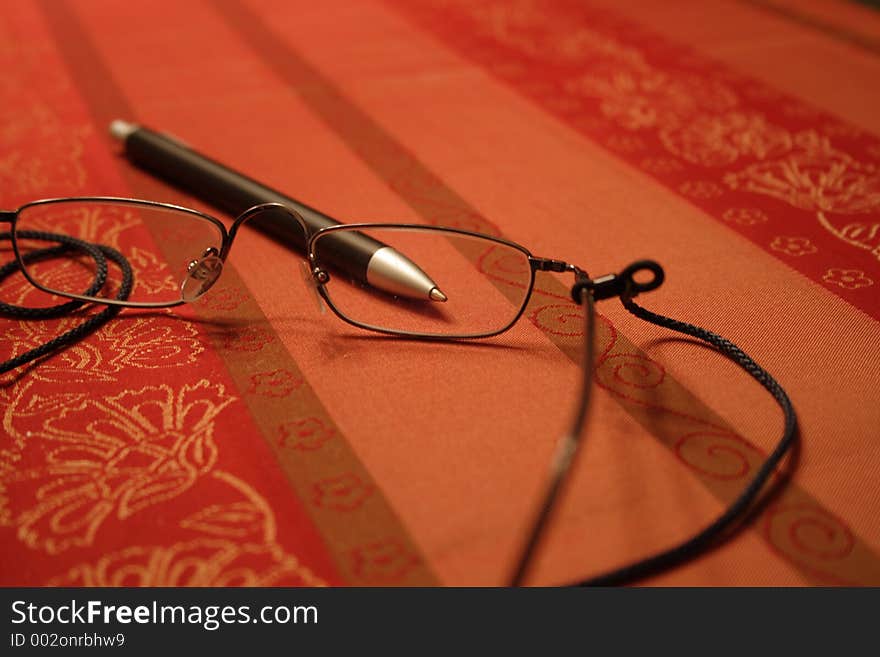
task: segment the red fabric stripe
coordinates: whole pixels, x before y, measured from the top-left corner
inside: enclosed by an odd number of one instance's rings
[[[342,582],[321,537],[262,440],[242,441],[240,437],[261,435],[221,357],[190,321],[192,314],[184,310],[175,314],[126,312],[88,340],[9,380],[0,393],[5,438],[0,451],[0,522],[5,539],[0,581],[7,585],[157,585],[314,584]],[[24,188],[11,190],[10,198],[82,193],[84,184],[123,195],[130,187],[117,170],[120,163],[93,134],[104,130],[110,117],[132,115],[128,102],[107,76],[94,75],[105,67],[73,11],[61,2],[45,2],[41,19],[32,6],[20,5],[3,19],[13,25],[6,51],[21,58],[1,100],[20,111],[7,125],[12,157],[34,157],[37,176],[17,175]],[[4,330],[15,350],[29,339],[41,342],[58,333],[67,320],[46,324],[10,321]],[[75,83],[67,85],[58,53],[45,46],[53,36]],[[59,148],[58,137],[76,140],[72,148]]]
[[[568,0],[514,8],[499,0],[482,3],[386,0],[400,12],[582,134],[604,146],[785,263],[878,320],[880,317],[880,141],[862,130],[728,68],[684,46],[670,42],[609,12]]]

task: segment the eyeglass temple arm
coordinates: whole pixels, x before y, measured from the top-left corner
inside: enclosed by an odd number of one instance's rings
[[[576,280],[571,290],[571,295],[576,304],[585,305],[584,359],[582,370],[581,392],[570,430],[558,443],[543,497],[529,528],[528,533],[510,580],[511,586],[521,586],[533,563],[533,558],[543,537],[552,512],[571,468],[583,437],[583,431],[590,403],[595,354],[594,349],[595,332],[594,309],[595,301],[617,297],[632,298],[640,293],[655,289],[663,283],[665,276],[662,267],[653,260],[642,260],[634,262],[617,274],[608,274],[592,279],[584,270],[559,260],[540,258],[530,258],[533,269],[541,271],[573,272]],[[652,271],[654,278],[646,282],[635,281],[636,273],[644,270]]]
[[[17,211],[4,211],[0,210],[0,222],[7,223],[13,223],[17,215]]]

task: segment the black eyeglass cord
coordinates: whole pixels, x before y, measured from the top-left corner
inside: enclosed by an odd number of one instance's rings
[[[24,265],[65,256],[71,251],[80,251],[93,258],[96,268],[94,279],[83,295],[94,295],[104,286],[108,272],[108,259],[115,263],[122,271],[122,281],[115,298],[120,301],[129,298],[133,284],[133,273],[130,263],[119,251],[108,246],[89,243],[69,236],[37,231],[19,231],[16,239],[31,239],[58,243],[58,246],[44,248],[31,251],[21,256]],[[74,328],[36,347],[0,364],[0,374],[4,373],[71,345],[93,332],[118,314],[122,308],[118,306],[108,306],[103,310],[93,315]],[[81,308],[86,303],[78,300],[72,300],[58,305],[46,307],[26,307],[0,302],[0,315],[29,320],[59,318]],[[22,265],[17,259],[0,266],[0,283],[21,270]],[[0,240],[11,240],[11,233],[0,233]]]
[[[572,586],[613,586],[631,584],[696,557],[716,544],[744,518],[786,455],[797,442],[797,421],[795,412],[787,393],[773,377],[733,342],[709,330],[655,313],[637,304],[632,299],[640,293],[656,289],[664,281],[664,272],[658,263],[647,260],[633,263],[620,273],[592,279],[583,271],[575,269],[576,282],[572,289],[572,296],[576,302],[586,306],[585,354],[583,390],[570,433],[558,442],[556,458],[552,464],[544,498],[529,533],[511,582],[515,586],[521,585],[532,563],[532,558],[543,536],[556,502],[571,470],[578,449],[583,440],[583,428],[588,409],[593,372],[595,324],[594,301],[619,296],[624,307],[639,319],[701,340],[711,345],[736,363],[763,386],[776,400],[784,414],[784,426],[781,438],[742,492],[724,512],[704,528],[678,544],[632,563],[572,584]],[[636,282],[635,273],[649,269],[655,276],[647,283]]]

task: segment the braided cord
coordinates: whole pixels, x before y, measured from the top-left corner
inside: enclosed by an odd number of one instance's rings
[[[577,586],[608,586],[632,583],[693,558],[712,546],[736,525],[748,511],[787,453],[792,449],[797,439],[797,423],[795,411],[787,394],[780,384],[737,345],[726,338],[704,328],[658,314],[644,308],[633,301],[632,289],[628,286],[621,298],[624,307],[638,318],[651,323],[698,339],[710,344],[736,363],[765,388],[777,402],[784,414],[784,426],[782,434],[775,447],[737,498],[723,513],[697,533],[676,545],[641,560],[580,582]]]
[[[588,411],[593,372],[595,322],[593,302],[619,296],[625,308],[639,319],[701,340],[713,346],[736,363],[763,386],[778,403],[784,413],[784,429],[777,445],[736,499],[720,516],[689,538],[671,547],[637,561],[573,584],[573,586],[606,586],[630,584],[694,558],[712,546],[735,528],[736,523],[742,521],[785,456],[797,442],[797,424],[795,412],[787,394],[774,378],[733,342],[709,330],[652,312],[635,303],[632,298],[642,292],[652,291],[661,285],[665,277],[662,267],[654,261],[645,260],[632,263],[620,273],[591,279],[583,270],[573,268],[577,280],[571,290],[574,302],[585,305],[584,364],[579,401],[569,432],[558,441],[556,454],[550,468],[542,498],[531,524],[510,581],[513,586],[521,585],[530,571],[540,544],[545,536],[558,501],[567,482],[578,451],[585,438],[583,430]],[[635,274],[649,270],[654,276],[649,282],[636,282]]]
[[[107,260],[113,261],[122,271],[122,281],[115,298],[120,301],[129,298],[133,284],[133,273],[130,263],[120,252],[109,246],[92,244],[69,236],[38,231],[18,231],[15,239],[33,239],[56,243],[60,245],[31,251],[21,256],[22,262],[17,259],[0,267],[0,282],[19,270],[24,274],[23,266],[36,262],[65,256],[72,251],[80,251],[94,258],[96,267],[95,276],[90,286],[82,294],[86,296],[94,295],[105,285],[108,271]],[[39,346],[0,364],[0,374],[4,373],[51,353],[71,345],[97,329],[120,312],[121,306],[110,306],[93,315],[75,327]],[[59,305],[40,308],[26,307],[0,302],[0,314],[15,318],[30,319],[49,319],[63,316],[82,307],[85,303],[76,299]],[[0,239],[12,239],[9,232],[0,233]]]

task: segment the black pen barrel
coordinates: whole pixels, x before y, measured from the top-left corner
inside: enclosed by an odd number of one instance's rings
[[[292,208],[301,215],[312,232],[339,222],[315,209],[282,194],[193,150],[174,139],[141,127],[124,140],[125,155],[135,164],[179,189],[197,197],[221,211],[236,217],[251,207],[264,203],[277,202]],[[364,280],[370,259],[384,244],[358,232],[347,231],[343,239],[333,239],[332,250],[328,249],[324,256],[339,270]],[[248,224],[286,247],[305,253],[305,239],[300,226],[286,214],[267,212],[252,219]]]

